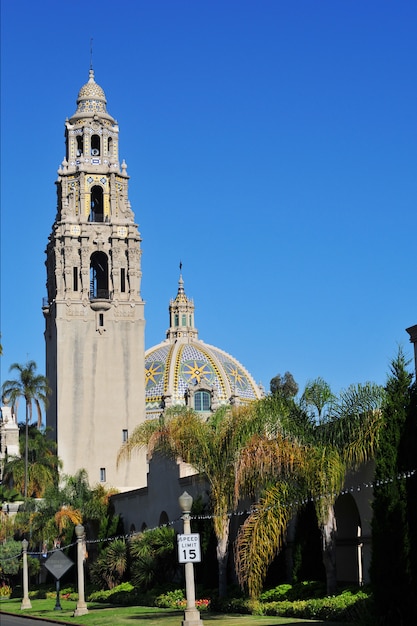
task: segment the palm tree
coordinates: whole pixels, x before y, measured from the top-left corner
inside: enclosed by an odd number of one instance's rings
[[[324,409],[332,404],[336,399],[331,390],[329,384],[320,377],[319,377],[314,380],[307,382],[301,399],[301,405],[312,415],[311,409],[313,408],[317,413],[315,416],[313,411],[313,417],[317,417],[318,421],[321,422]]]
[[[128,568],[128,548],[125,539],[117,539],[111,542],[109,546],[105,548],[93,563],[90,568],[90,576],[93,582],[102,588],[104,582],[109,590],[120,584]]]
[[[41,406],[47,407],[47,400],[50,390],[46,377],[42,375],[36,374],[37,364],[32,360],[23,365],[16,363],[12,364],[9,369],[10,372],[15,370],[20,373],[18,379],[7,380],[3,383],[2,390],[2,395],[5,401],[11,402],[17,421],[18,403],[20,397],[24,397],[26,405],[25,434],[25,468],[24,497],[27,498],[28,480],[28,430],[29,422],[32,418],[32,409],[34,404],[36,408],[38,417],[37,424],[39,429],[41,425],[42,419]]]
[[[349,387],[336,401],[332,394],[328,394],[330,404],[327,413],[323,418],[324,402],[319,408],[314,401],[314,411],[320,411],[321,422],[312,428],[310,419],[305,420],[307,427],[304,442],[299,418],[296,423],[295,451],[293,471],[289,474],[282,471],[282,435],[271,437],[254,451],[253,444],[241,455],[237,473],[238,480],[243,483],[249,479],[252,485],[264,485],[262,497],[240,530],[236,545],[238,577],[242,585],[246,585],[252,597],[258,596],[269,565],[280,548],[285,537],[289,519],[302,507],[307,498],[313,499],[322,538],[323,562],[325,566],[328,593],[334,593],[336,585],[335,552],[335,523],[334,504],[342,487],[348,471],[357,468],[373,456],[376,449],[381,420],[380,408],[382,400],[382,390],[379,386],[368,384]],[[323,394],[316,393],[315,400],[322,398],[327,389],[327,384]],[[291,429],[291,420],[286,420],[285,427]],[[317,380],[316,391],[321,382]]]
[[[58,485],[59,476],[58,471],[62,464],[56,455],[56,443],[47,436],[47,431],[43,432],[37,429],[34,425],[30,425],[28,429],[28,452],[27,456],[28,462],[26,474],[26,464],[22,456],[25,456],[24,443],[20,441],[21,456],[9,457],[4,466],[4,473],[3,480],[5,484],[10,484],[21,493],[25,493],[25,486],[28,497],[42,498],[45,492],[49,487]]]
[[[268,428],[269,414],[254,410],[254,407],[222,407],[208,417],[206,421],[193,411],[181,407],[170,411],[159,419],[149,420],[138,426],[119,451],[118,462],[129,459],[133,450],[147,446],[149,455],[156,451],[175,457],[180,457],[183,461],[192,465],[196,471],[204,475],[210,486],[214,527],[217,543],[217,553],[219,584],[219,596],[225,596],[227,586],[227,567],[229,544],[230,513],[236,508],[237,501],[241,493],[236,491],[236,467],[240,452],[254,435]]]
[[[133,584],[137,587],[145,589],[174,580],[178,568],[178,564],[176,556],[176,545],[175,534],[173,528],[165,527],[160,527],[138,534],[132,538],[129,545],[131,560],[131,575]]]

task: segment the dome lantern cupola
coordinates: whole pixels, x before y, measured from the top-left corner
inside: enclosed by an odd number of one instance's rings
[[[170,327],[167,331],[166,335],[167,339],[173,341],[180,338],[198,339],[198,332],[194,325],[194,302],[186,296],[184,288],[184,282],[181,273],[180,275],[178,285],[178,290],[176,298],[170,301],[169,311],[170,317]]]

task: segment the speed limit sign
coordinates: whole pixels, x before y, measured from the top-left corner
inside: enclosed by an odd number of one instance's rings
[[[178,534],[178,553],[179,563],[196,562],[201,562],[200,537],[198,533],[189,534],[188,535],[182,534]]]

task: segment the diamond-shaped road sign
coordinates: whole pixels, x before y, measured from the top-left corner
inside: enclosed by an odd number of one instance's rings
[[[47,569],[51,572],[54,577],[58,580],[74,565],[73,561],[66,556],[61,550],[56,550],[58,551],[53,552],[50,557],[46,560],[44,564]]]

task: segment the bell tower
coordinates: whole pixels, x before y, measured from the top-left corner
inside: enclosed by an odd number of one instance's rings
[[[139,423],[145,419],[144,374],[144,303],[141,296],[141,239],[128,196],[128,177],[126,162],[119,163],[119,128],[117,122],[107,111],[104,90],[95,82],[94,71],[90,69],[89,80],[79,91],[76,111],[65,123],[66,155],[58,171],[57,188],[57,213],[46,248],[47,294],[43,307],[46,324],[46,374],[52,389],[46,420],[56,439],[65,474],[73,475],[80,469],[87,469],[90,484],[102,483],[124,490],[145,485],[147,468],[144,454],[133,457],[130,464],[117,468],[116,459],[119,448]]]

